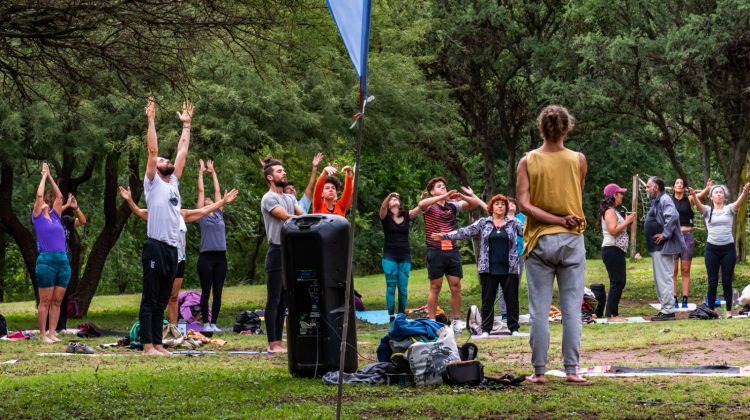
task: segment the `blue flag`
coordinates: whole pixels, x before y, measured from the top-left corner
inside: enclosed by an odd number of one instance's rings
[[[327,5],[333,17],[358,76],[360,81],[360,90],[361,100],[365,100],[367,93],[367,62],[369,45],[371,7],[371,0],[326,0]]]

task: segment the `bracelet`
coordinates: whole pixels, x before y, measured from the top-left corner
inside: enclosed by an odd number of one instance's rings
[[[191,127],[191,125],[183,125],[183,129],[187,128],[188,129],[192,128]]]

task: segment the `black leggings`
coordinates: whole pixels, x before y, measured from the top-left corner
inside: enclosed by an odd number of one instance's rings
[[[736,260],[736,252],[734,243],[723,245],[714,245],[708,242],[705,247],[705,251],[704,256],[708,279],[708,293],[707,291],[708,306],[713,309],[715,306],[715,302],[717,294],[719,268],[721,268],[722,280],[722,286],[726,303],[726,309],[729,311],[732,307],[732,286],[734,271]]]
[[[211,306],[211,313],[210,322],[215,324],[218,318],[221,305],[221,299],[224,281],[227,274],[227,266],[226,251],[206,251],[200,253],[198,258],[197,267],[202,291],[200,303],[201,311],[204,322],[209,322],[208,317],[208,303],[211,292],[213,289],[213,302]]]
[[[601,249],[602,259],[607,270],[610,282],[610,290],[608,295],[606,304],[605,317],[615,316],[619,316],[619,304],[626,282],[626,255],[623,250],[615,246],[606,246]]]
[[[265,309],[265,317],[267,333],[267,338],[269,343],[282,340],[284,321],[286,309],[286,294],[283,284],[282,271],[281,250],[279,245],[269,244],[268,252],[266,256],[265,267],[267,274],[267,301]]]
[[[518,321],[519,317],[518,289],[519,285],[519,276],[515,274],[503,275],[496,275],[484,273],[479,274],[482,290],[482,306],[481,310],[482,324],[482,332],[490,333],[493,327],[494,321],[494,306],[498,292],[498,287],[502,288],[503,295],[505,302],[507,313],[507,324],[510,331],[519,331],[519,325]]]
[[[143,289],[139,315],[141,340],[143,344],[162,345],[164,312],[167,306],[171,293],[177,266],[177,248],[160,241],[149,238],[145,241],[142,255],[143,275]]]

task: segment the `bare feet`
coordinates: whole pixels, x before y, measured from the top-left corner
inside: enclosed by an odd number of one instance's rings
[[[40,340],[44,343],[48,344],[52,344],[56,342],[49,337],[45,335],[44,335],[40,337]]]
[[[155,345],[154,348],[157,351],[165,355],[172,355],[172,353],[164,348],[163,345]]]
[[[283,346],[281,341],[277,341],[273,342],[270,342],[268,348],[267,346],[267,350],[268,352],[277,353],[287,353],[288,350],[284,347]]]
[[[528,378],[527,379],[528,381],[534,384],[542,385],[547,383],[548,381],[544,375],[539,375],[535,374]]]
[[[157,350],[153,348],[149,350],[144,350],[142,353],[142,355],[147,356],[164,356],[165,354],[160,352]]]
[[[49,334],[48,337],[54,342],[59,342],[62,340],[57,337],[57,336],[53,334]]]
[[[620,316],[611,316],[607,318],[608,323],[609,322],[625,322],[628,320],[624,317]]]
[[[578,384],[585,384],[589,382],[586,379],[581,377],[576,374],[566,374],[566,376],[565,380],[567,383]]]

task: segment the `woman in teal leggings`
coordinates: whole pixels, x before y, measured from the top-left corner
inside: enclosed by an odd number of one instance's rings
[[[398,194],[393,192],[386,197],[381,206],[379,214],[384,232],[384,245],[382,265],[386,279],[386,300],[389,314],[392,321],[395,315],[395,294],[398,289],[399,298],[398,313],[404,313],[406,308],[408,293],[408,281],[411,268],[410,253],[409,230],[410,222],[421,212],[418,206],[406,212]]]

